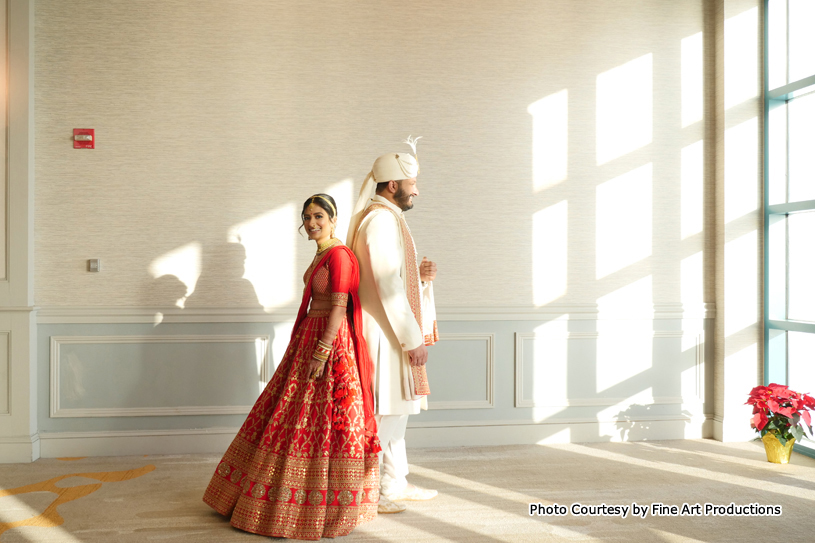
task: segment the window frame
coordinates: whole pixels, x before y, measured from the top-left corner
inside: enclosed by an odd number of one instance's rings
[[[764,385],[774,382],[787,384],[789,376],[788,332],[800,332],[815,334],[815,322],[788,319],[789,262],[788,257],[788,230],[787,219],[790,214],[815,210],[815,200],[797,201],[770,205],[770,141],[771,137],[770,112],[777,107],[784,106],[798,94],[815,90],[815,73],[776,88],[769,88],[770,58],[770,0],[764,0],[763,49],[764,126],[763,131],[764,265],[764,283],[763,288],[764,300]],[[785,63],[789,64],[789,0],[775,0],[786,2],[786,31],[787,53]],[[795,443],[795,450],[815,458],[815,449]],[[785,157],[789,158],[789,147],[787,142]],[[784,130],[789,130],[789,122]],[[789,183],[788,175],[785,183]]]

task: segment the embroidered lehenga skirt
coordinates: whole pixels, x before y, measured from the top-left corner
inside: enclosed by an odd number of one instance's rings
[[[365,437],[362,397],[352,340],[347,319],[343,320],[326,368],[319,379],[308,380],[308,365],[317,342],[326,327],[329,311],[312,310],[300,325],[277,371],[257,401],[239,432],[219,464],[204,495],[204,501],[221,514],[231,515],[231,524],[239,529],[262,535],[311,540],[346,535],[356,526],[375,517],[378,499],[378,444],[376,436]]]

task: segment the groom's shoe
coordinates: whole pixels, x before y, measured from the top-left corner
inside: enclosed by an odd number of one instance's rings
[[[410,484],[408,484],[402,491],[390,494],[387,498],[393,501],[426,501],[435,498],[438,494],[437,490],[426,489]]]
[[[389,514],[398,513],[402,512],[406,510],[406,506],[396,503],[387,497],[380,494],[379,498],[378,507],[378,514]]]

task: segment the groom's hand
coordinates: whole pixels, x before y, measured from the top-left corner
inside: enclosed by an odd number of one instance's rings
[[[423,343],[420,346],[412,350],[408,351],[411,366],[423,366],[426,364],[428,357],[428,352],[426,347]]]
[[[437,267],[435,262],[430,261],[427,257],[423,257],[419,267],[420,277],[423,282],[429,282],[434,280],[437,272]]]

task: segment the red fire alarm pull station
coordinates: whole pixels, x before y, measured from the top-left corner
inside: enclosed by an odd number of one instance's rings
[[[95,149],[95,129],[73,129],[74,149]]]

